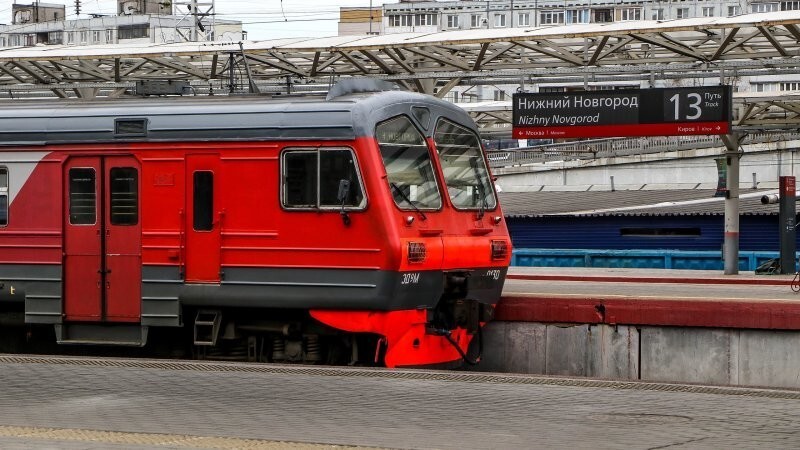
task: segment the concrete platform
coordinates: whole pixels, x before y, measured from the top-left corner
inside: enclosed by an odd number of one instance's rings
[[[646,325],[800,330],[800,295],[791,289],[793,275],[776,275],[772,276],[747,274],[728,276],[716,271],[631,269],[543,268],[514,268],[510,272],[495,318],[502,321],[553,322],[622,325]]]
[[[461,449],[478,448],[797,448],[800,444],[800,421],[795,414],[800,397],[799,391],[627,382],[478,373],[364,369],[193,362],[0,356],[3,387],[0,391],[0,447],[21,449],[60,448],[313,448],[337,446]]]
[[[494,321],[486,326],[483,358],[478,370],[577,376],[732,385],[800,388],[800,295],[792,290],[793,275],[757,276],[750,274],[728,276],[715,272],[632,269],[592,269],[512,268]]]

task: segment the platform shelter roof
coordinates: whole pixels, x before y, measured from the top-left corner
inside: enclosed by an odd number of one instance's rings
[[[800,73],[800,11],[784,11],[727,17],[696,18],[665,21],[641,21],[496,29],[480,29],[371,36],[340,36],[309,39],[291,38],[260,41],[236,42],[70,46],[49,45],[33,47],[8,48],[0,50],[0,87],[19,89],[46,89],[65,97],[65,89],[74,89],[82,96],[97,95],[97,89],[127,89],[140,80],[187,80],[195,85],[223,91],[232,76],[241,79],[245,60],[254,82],[267,84],[280,82],[323,83],[332,78],[352,76],[367,76],[395,80],[411,89],[441,96],[466,80],[487,77],[534,79],[570,75],[585,77],[623,76],[645,79],[657,74],[678,73],[684,78]]]

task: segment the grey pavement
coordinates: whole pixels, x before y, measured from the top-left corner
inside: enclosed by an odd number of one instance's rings
[[[0,357],[0,448],[107,448],[113,444],[129,448],[171,447],[162,441],[132,441],[131,445],[93,442],[89,432],[83,447],[80,440],[2,434],[3,428],[26,427],[243,439],[351,446],[406,448],[630,448],[634,449],[755,448],[800,448],[800,392],[651,384],[595,382],[531,376],[493,375],[458,372],[429,372],[349,369],[310,369],[228,364],[217,365],[168,362],[148,364],[98,360],[90,364],[80,360],[35,358],[22,362],[16,357]],[[209,448],[237,447],[207,441]]]
[[[800,302],[800,295],[792,291],[788,285],[718,284],[689,284],[625,282],[599,282],[588,279],[584,281],[566,281],[506,279],[503,291],[504,296],[526,295],[541,296],[551,295],[558,296],[576,296],[580,298],[594,298],[600,296],[620,296],[647,299],[726,299],[746,301],[768,300],[773,301]]]

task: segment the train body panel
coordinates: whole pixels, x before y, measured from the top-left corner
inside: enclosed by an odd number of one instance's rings
[[[388,92],[353,96],[331,101],[183,100],[12,107],[0,114],[0,245],[0,306],[22,305],[27,324],[56,324],[62,341],[69,342],[68,327],[123,324],[172,327],[195,326],[195,345],[212,345],[228,323],[246,331],[272,331],[277,318],[291,324],[285,311],[301,312],[339,331],[378,334],[388,365],[433,364],[458,360],[479,324],[486,320],[500,295],[510,257],[510,241],[474,127],[464,112],[443,102],[416,94]],[[308,337],[301,337],[303,358],[317,360]],[[209,342],[197,338],[199,328],[208,322],[213,337]],[[295,338],[281,328],[288,344]],[[271,355],[285,355],[277,344]]]

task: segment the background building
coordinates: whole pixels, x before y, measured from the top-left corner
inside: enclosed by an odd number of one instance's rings
[[[401,0],[397,3],[383,5],[383,33],[427,33],[445,31],[575,25],[653,20],[662,21],[701,17],[727,17],[749,13],[800,10],[800,0],[683,0],[677,1],[655,0],[574,0],[569,2],[561,0],[502,0],[480,1],[471,0],[429,1]],[[680,86],[685,80],[673,80],[667,83],[655,79],[653,83],[647,82],[586,83],[579,86],[567,83],[500,84],[492,81],[477,82],[470,86],[460,86],[451,90],[445,98],[453,102],[462,103],[507,100],[518,89],[534,92],[550,92],[574,89],[613,89]],[[800,79],[788,80],[777,75],[736,79],[733,84],[735,91],[761,92],[800,91]]]
[[[128,43],[168,43],[190,41],[228,41],[235,42],[245,39],[240,21],[214,19],[212,15],[198,14],[174,15],[174,3],[154,0],[120,0],[118,4],[118,16],[95,15],[90,18],[65,20],[65,6],[37,3],[26,5],[12,5],[12,25],[0,25],[0,47],[12,47],[42,45],[90,45]]]

